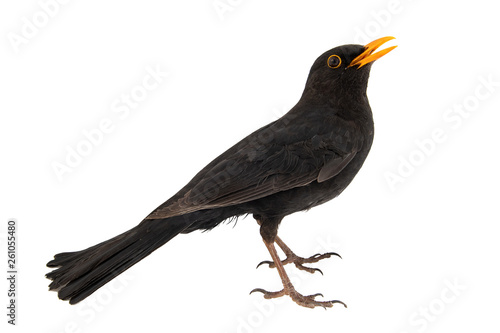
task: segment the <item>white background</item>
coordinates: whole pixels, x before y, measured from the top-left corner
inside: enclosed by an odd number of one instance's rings
[[[18,327],[6,324],[7,284],[3,277],[0,291],[1,325],[11,332],[107,332],[111,331],[254,332],[445,332],[498,331],[499,295],[498,161],[500,85],[498,12],[491,1],[458,2],[406,1],[290,1],[212,0],[163,3],[159,1],[69,1],[63,4],[44,0],[1,3],[0,84],[0,154],[1,252],[6,253],[5,234],[8,218],[17,218],[19,235]],[[264,301],[261,294],[247,295],[252,288],[281,289],[277,271],[255,265],[270,258],[259,236],[257,223],[250,217],[212,231],[179,236],[77,306],[71,306],[47,290],[46,263],[55,253],[83,249],[131,228],[188,181],[203,166],[241,138],[289,110],[299,99],[311,64],[322,52],[341,44],[367,42],[390,34],[398,39],[388,44],[400,46],[373,65],[368,91],[376,126],[376,137],[369,157],[356,179],[340,197],[320,207],[285,218],[279,233],[298,255],[308,256],[320,251],[337,251],[343,256],[318,263],[325,275],[299,274],[294,267],[286,267],[302,294],[322,292],[327,299],[339,299],[349,304],[326,310],[301,308],[290,300]],[[68,147],[75,149],[103,119],[111,119],[114,127],[60,182],[52,166],[54,162],[64,163]],[[169,75],[124,118],[113,111],[113,103],[140,86],[148,73],[146,68],[158,68]],[[386,178],[389,173],[402,177],[391,187]],[[440,142],[428,143],[435,131],[442,133]],[[26,25],[35,21],[39,27],[30,34]],[[50,3],[51,16],[42,12],[44,3]],[[213,5],[228,6],[223,13]]]

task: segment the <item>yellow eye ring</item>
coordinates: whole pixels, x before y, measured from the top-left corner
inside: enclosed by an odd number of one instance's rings
[[[327,63],[329,67],[334,69],[340,67],[341,63],[342,62],[340,57],[337,55],[332,55],[328,58]]]

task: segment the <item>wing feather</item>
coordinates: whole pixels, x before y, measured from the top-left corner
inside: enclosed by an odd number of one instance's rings
[[[247,138],[236,145],[211,163],[191,181],[180,195],[176,195],[151,213],[147,218],[163,218],[190,213],[199,210],[234,205],[259,199],[279,192],[306,185],[314,181],[323,182],[333,177],[342,171],[355,156],[358,149],[361,145],[358,141],[360,137],[359,133],[354,133],[344,130],[340,132],[331,130],[323,135],[317,134],[309,138],[281,144],[276,132],[273,142],[269,144],[254,144]],[[292,137],[291,133],[281,133],[286,134]],[[246,144],[241,144],[246,140]]]

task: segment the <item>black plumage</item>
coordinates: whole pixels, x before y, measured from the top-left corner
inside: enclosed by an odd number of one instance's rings
[[[269,266],[277,268],[283,281],[284,290],[274,293],[259,289],[253,290],[263,292],[267,299],[288,294],[297,304],[309,307],[328,306],[340,301],[319,302],[314,299],[318,295],[304,296],[297,293],[289,281],[274,247],[275,241],[286,253],[288,262],[294,262],[298,268],[308,270],[302,263],[315,262],[323,258],[329,257],[332,253],[305,259],[297,257],[277,236],[278,225],[284,217],[295,212],[309,209],[332,199],[340,194],[349,184],[360,169],[367,156],[373,141],[374,129],[373,119],[366,92],[370,69],[372,62],[395,47],[372,53],[377,48],[391,38],[386,37],[365,45],[344,45],[325,52],[313,63],[302,95],[298,103],[284,116],[252,133],[215,159],[204,168],[180,191],[153,211],[136,227],[118,236],[82,251],[58,254],[46,266],[58,268],[46,275],[51,280],[50,289],[58,291],[59,297],[73,304],[82,300],[113,278],[139,261],[180,233],[211,229],[225,220],[251,213],[261,226],[261,235],[273,258]]]

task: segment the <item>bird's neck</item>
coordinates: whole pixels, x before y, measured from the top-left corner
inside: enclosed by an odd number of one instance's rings
[[[324,109],[330,109],[344,118],[371,117],[371,111],[366,93],[366,86],[360,86],[359,83],[354,85],[345,84],[335,87],[332,89],[325,89],[325,87],[307,87],[304,92],[299,102],[300,105],[306,105],[310,107],[316,107]]]
[[[301,100],[305,101],[309,104],[320,104],[324,106],[329,105],[338,108],[347,108],[350,106],[360,106],[364,105],[369,106],[366,93],[369,74],[369,67],[351,76],[349,72],[345,72],[333,82],[320,75],[311,74],[308,78]]]

